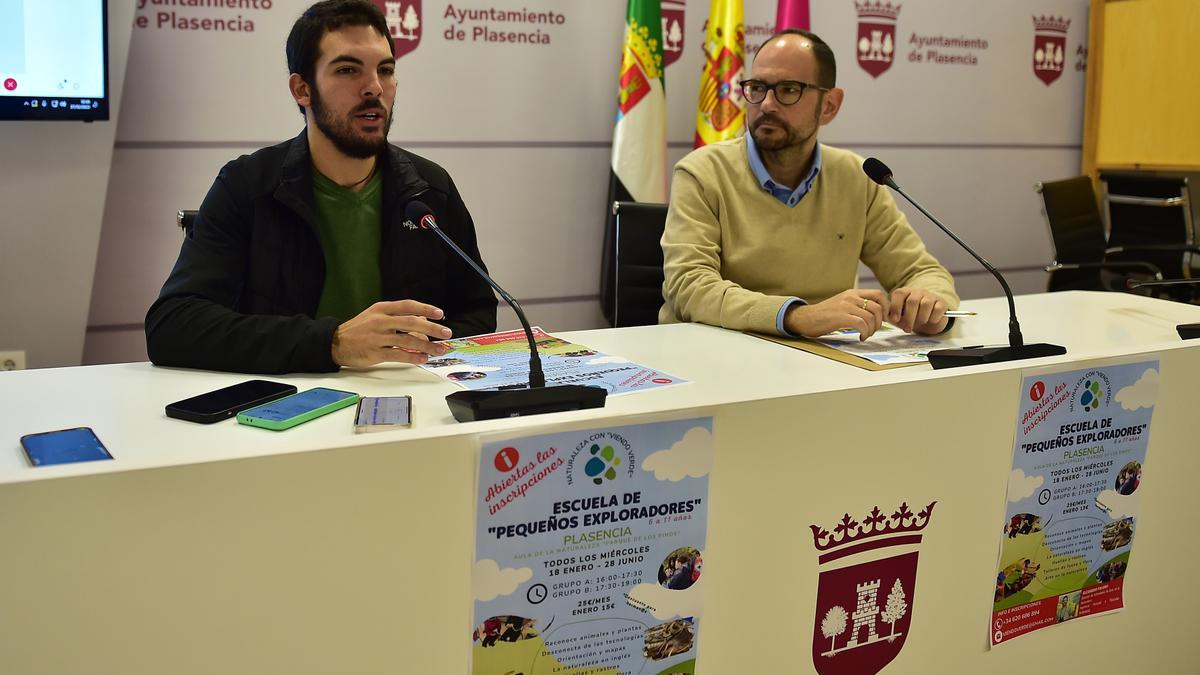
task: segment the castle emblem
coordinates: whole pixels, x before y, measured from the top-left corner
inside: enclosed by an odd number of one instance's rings
[[[895,36],[897,20],[902,5],[883,4],[882,0],[865,0],[861,3],[855,2],[858,18],[856,53],[858,64],[875,79],[891,67],[896,51]]]
[[[421,0],[371,0],[384,13],[390,35],[393,40],[395,55],[398,59],[416,49],[420,42],[422,33]]]
[[[681,57],[683,52],[685,40],[685,0],[661,0],[664,67],[669,66]]]
[[[1061,76],[1065,59],[1066,39],[1071,19],[1048,16],[1037,17],[1033,17],[1034,28],[1033,73],[1048,86]]]
[[[908,634],[913,610],[918,554],[913,548],[920,542],[935,505],[935,500],[915,515],[904,502],[890,517],[876,506],[860,523],[846,513],[831,532],[817,525],[811,525],[820,568],[812,650],[815,669],[822,675],[862,674],[874,675],[898,655]],[[894,547],[901,551],[890,557],[880,557],[880,552]],[[852,557],[869,559],[847,565],[844,559]]]

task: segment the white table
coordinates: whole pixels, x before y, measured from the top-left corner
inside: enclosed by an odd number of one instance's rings
[[[1200,590],[1188,582],[1200,549],[1191,512],[1200,462],[1196,452],[1198,344],[1178,340],[1174,324],[1200,321],[1200,308],[1121,294],[1070,292],[1017,298],[1026,340],[1065,344],[1065,357],[933,372],[927,365],[872,373],[745,335],[701,325],[676,325],[561,333],[570,340],[691,380],[685,385],[609,399],[606,409],[464,424],[454,422],[442,398],[458,388],[408,366],[283,379],[303,388],[325,385],[369,395],[412,394],[415,426],[407,430],[354,436],[348,409],[280,434],[227,422],[205,427],[164,417],[164,404],[246,379],[234,374],[175,370],[132,364],[0,373],[0,671],[16,673],[466,673],[469,654],[474,472],[479,435],[614,425],[670,417],[714,415],[717,456],[711,479],[705,610],[697,670],[704,675],[809,670],[818,558],[807,525],[835,522],[844,512],[938,499],[937,514],[924,534],[910,636],[888,672],[1122,671],[1132,662],[1145,672],[1186,672],[1200,662],[1189,613],[1200,603]],[[1127,611],[1058,627],[987,651],[987,628],[1020,379],[1028,369],[1160,358],[1163,374],[1150,445],[1140,527],[1126,581]],[[21,434],[90,425],[116,457],[115,461],[29,468],[18,444]],[[1002,298],[963,303],[980,315],[960,320],[953,333],[976,343],[1004,341],[1008,315]],[[764,580],[764,556],[787,563],[788,572]]]

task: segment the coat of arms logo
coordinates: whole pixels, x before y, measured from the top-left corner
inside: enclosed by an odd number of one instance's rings
[[[1033,70],[1035,75],[1048,86],[1061,76],[1065,59],[1066,38],[1071,20],[1060,17],[1046,16],[1039,17],[1033,16],[1034,29]]]
[[[891,67],[896,51],[895,36],[897,20],[902,5],[883,4],[882,0],[855,2],[858,18],[858,26],[856,46],[856,54],[859,65],[875,79]]]
[[[914,605],[918,552],[910,549],[920,542],[935,505],[935,501],[916,514],[904,502],[889,516],[877,506],[859,522],[846,513],[831,532],[817,525],[811,525],[820,568],[812,650],[815,669],[822,675],[873,675],[893,660],[901,650],[908,633]],[[880,557],[880,552],[893,547],[902,547],[904,551],[888,557]],[[846,558],[871,558],[864,562],[846,564]]]
[[[421,0],[371,0],[384,13],[390,35],[393,41],[396,59],[400,58],[416,49],[420,42],[422,33],[422,27]]]
[[[664,67],[669,66],[681,57],[683,52],[685,40],[685,0],[663,0],[661,4]]]

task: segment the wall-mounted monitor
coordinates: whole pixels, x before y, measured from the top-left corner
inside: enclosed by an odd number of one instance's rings
[[[0,120],[108,120],[109,114],[107,0],[0,0]]]

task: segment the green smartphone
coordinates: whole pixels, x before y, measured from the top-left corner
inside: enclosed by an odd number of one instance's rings
[[[285,430],[324,415],[355,404],[359,399],[359,395],[355,393],[320,387],[316,387],[242,412],[237,415],[237,423],[279,431]]]

